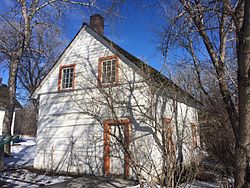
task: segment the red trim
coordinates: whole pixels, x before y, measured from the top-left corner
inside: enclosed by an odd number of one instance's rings
[[[192,144],[193,148],[196,148],[198,146],[197,135],[197,125],[195,123],[191,123],[192,138]]]
[[[124,170],[125,177],[129,177],[130,161],[129,152],[128,154],[129,150],[130,136],[131,125],[130,122],[125,126],[124,125],[125,139],[125,145],[126,143],[125,147],[124,162],[125,163]]]
[[[59,71],[58,86],[58,91],[63,90],[61,87],[62,81],[62,69],[66,68],[73,67],[73,78],[72,89],[74,89],[75,85],[75,70],[76,64],[67,64],[69,65],[65,64],[67,65],[62,65],[59,67]]]
[[[45,79],[56,65],[57,65],[58,61],[62,58],[63,54],[67,51],[68,48],[69,50],[70,45],[74,43],[72,42],[75,41],[75,40],[79,34],[82,30],[86,30],[85,29],[86,24],[83,24],[79,31],[77,33],[67,46],[60,55],[52,66],[49,70],[47,74],[43,78],[31,95],[31,97],[40,86],[41,88],[41,84],[45,81]]]
[[[173,141],[173,128],[171,124],[172,119],[168,118],[164,118],[165,131],[166,141],[166,149],[169,154],[175,154],[175,145]]]
[[[110,159],[110,137],[111,125],[114,124],[120,124],[125,125],[123,128],[124,132],[126,145],[125,144],[125,149],[126,151],[124,155],[124,165],[125,163],[124,170],[124,175],[129,178],[130,157],[129,159],[128,149],[129,151],[130,136],[131,124],[129,119],[125,119],[121,120],[106,120],[103,122],[104,126],[104,175],[110,176],[110,166],[111,168]]]
[[[99,58],[98,63],[98,86],[116,86],[118,84],[119,78],[119,65],[118,56],[116,55],[111,55],[113,56],[108,56]],[[116,74],[115,83],[107,83],[103,84],[102,81],[102,67],[103,61],[108,60],[112,60],[110,59],[115,59],[116,67]]]
[[[104,125],[104,175],[105,175],[109,176],[110,174],[110,130],[111,128],[108,122],[105,122]]]

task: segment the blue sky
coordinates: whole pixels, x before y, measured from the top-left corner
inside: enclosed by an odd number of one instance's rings
[[[104,34],[110,39],[129,52],[139,58],[148,62],[156,68],[160,68],[160,64],[159,61],[161,61],[160,54],[157,47],[159,40],[156,33],[161,28],[156,28],[163,24],[159,16],[157,11],[152,9],[145,5],[138,4],[134,3],[127,3],[123,8],[119,18],[117,18],[110,20],[109,18],[105,20],[105,25]],[[82,24],[82,22],[89,22],[89,14],[84,15],[80,18],[78,14],[74,14],[70,17],[65,20],[65,34],[69,40],[73,38],[78,31]],[[147,2],[148,5],[153,3]]]
[[[161,55],[157,49],[157,45],[159,41],[156,32],[160,30],[159,25],[163,25],[163,20],[159,19],[161,17],[157,11],[148,6],[153,3],[147,0],[147,4],[137,4],[132,1],[128,1],[121,11],[119,18],[111,19],[105,19],[105,35],[113,41],[132,54],[148,63],[159,70],[162,65],[162,60]],[[69,12],[65,18],[63,22],[63,26],[62,33],[66,37],[68,44],[71,40],[80,29],[83,22],[89,22],[89,17],[90,13],[83,12],[81,16],[79,13],[73,12]],[[8,76],[8,71],[0,70],[0,75],[3,79],[3,83],[7,84]],[[6,6],[10,4],[10,0],[3,0],[3,4],[2,9]]]

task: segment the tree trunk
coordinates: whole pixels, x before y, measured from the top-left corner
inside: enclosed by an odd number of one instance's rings
[[[11,127],[12,123],[13,115],[15,109],[16,91],[16,79],[18,63],[19,62],[18,59],[13,59],[15,60],[11,61],[9,72],[8,89],[8,93],[9,101],[6,112],[5,113],[3,124],[3,134],[7,135],[11,135]],[[11,151],[10,144],[6,144],[4,147],[4,152],[9,155],[11,154]]]
[[[3,161],[4,157],[4,150],[1,146],[0,149],[0,169],[1,171],[4,167],[4,159]]]
[[[17,45],[17,50],[12,53],[10,62],[9,75],[8,85],[9,91],[8,90],[9,99],[9,103],[4,117],[3,128],[3,134],[10,135],[11,135],[11,127],[13,115],[15,109],[16,91],[16,84],[17,72],[19,61],[21,58],[24,52],[29,46],[31,35],[32,34],[31,21],[37,9],[36,8],[38,4],[38,0],[33,0],[30,5],[30,14],[28,14],[28,10],[26,2],[26,0],[21,0],[19,2],[21,6],[21,11],[24,21],[24,34],[23,39],[22,37]],[[4,148],[5,154],[6,152],[9,156],[10,155],[11,147],[10,149],[10,144],[6,144]]]
[[[250,181],[247,176],[249,167],[250,157],[250,0],[246,0],[244,8],[244,19],[243,24],[241,30],[237,34],[238,43],[237,44],[237,55],[239,68],[238,71],[238,77],[239,99],[239,121],[238,134],[239,136],[236,145],[236,166],[235,183],[235,187],[238,188],[246,187],[250,187]]]
[[[21,0],[19,2],[21,6],[21,12],[24,19],[24,38],[19,41],[21,42],[17,44],[17,50],[12,53],[10,62],[9,75],[8,86],[9,92],[8,90],[9,99],[9,103],[4,117],[3,128],[3,134],[7,135],[11,135],[11,127],[13,115],[15,109],[16,91],[16,84],[17,72],[19,61],[21,58],[26,48],[28,48],[30,40],[32,30],[31,29],[31,20],[33,17],[35,13],[35,8],[37,5],[38,1],[36,0],[32,1],[31,6],[31,11],[29,16],[27,13],[26,0]],[[9,155],[11,154],[11,151],[10,144],[6,144],[4,148],[5,153]]]

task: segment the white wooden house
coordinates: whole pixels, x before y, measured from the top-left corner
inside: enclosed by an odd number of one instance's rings
[[[162,160],[161,146],[164,141],[170,152],[174,153],[178,159],[180,152],[180,148],[177,149],[176,143],[181,135],[182,143],[181,151],[186,162],[191,157],[193,149],[199,145],[199,137],[197,132],[198,118],[196,109],[199,103],[159,72],[135,57],[108,39],[103,34],[103,18],[99,15],[92,15],[90,21],[90,25],[84,24],[80,30],[62,54],[32,95],[39,102],[39,109],[37,129],[37,147],[34,167],[38,169],[53,170],[59,172],[83,173],[103,175],[122,174],[126,176],[133,176],[135,163],[150,169],[153,161],[159,168]]]

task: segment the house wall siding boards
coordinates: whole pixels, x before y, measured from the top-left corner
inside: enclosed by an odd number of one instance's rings
[[[103,129],[93,129],[98,127],[101,128],[100,123],[88,116],[79,113],[82,111],[80,110],[75,103],[76,98],[80,101],[84,99],[84,97],[89,95],[83,95],[81,91],[72,93],[66,92],[51,94],[48,92],[57,92],[57,88],[59,68],[58,66],[47,80],[38,93],[45,93],[40,95],[39,104],[38,135],[37,133],[37,154],[34,165],[37,168],[46,168],[43,162],[43,158],[48,158],[52,151],[58,157],[63,156],[72,137],[76,140],[75,144],[77,155],[82,159],[86,155],[85,151],[81,149],[81,145],[88,145],[93,142],[87,136],[91,135],[90,132],[95,133],[94,139],[99,134],[101,153],[99,150],[97,154],[101,159],[103,141],[102,139]],[[78,41],[74,43],[71,49],[59,65],[71,64],[76,64],[76,73],[75,88],[78,89],[89,87],[94,87],[96,91],[93,91],[94,95],[98,96],[98,90],[96,87],[97,79],[98,58],[106,56],[113,55],[111,52],[87,33],[83,32],[81,37],[78,37]],[[125,65],[123,65],[122,70],[125,71]],[[132,71],[134,70],[126,70],[126,72]],[[79,153],[85,153],[83,156]],[[84,100],[88,100],[87,96]],[[63,144],[65,147],[59,146]],[[81,45],[83,44],[89,44],[87,45]]]
[[[2,135],[2,129],[5,112],[5,109],[1,110],[0,108],[0,135]]]
[[[92,87],[95,82],[97,85],[98,69],[98,58],[113,55],[113,53],[90,35],[86,32],[81,32],[80,35],[82,35],[75,40],[77,40],[70,49],[65,56],[65,59],[62,59],[60,65],[76,64],[76,72],[75,89],[81,89],[81,87]],[[42,87],[39,92],[42,93],[57,91],[58,77],[59,67],[58,65],[51,75]],[[81,86],[81,77],[88,81]],[[120,68],[123,70],[125,70],[124,66]]]
[[[106,102],[105,92],[112,90],[112,95],[115,100],[115,112],[119,119],[124,119],[129,118],[131,122],[131,142],[130,146],[139,161],[143,164],[146,160],[145,155],[151,152],[151,158],[160,165],[161,161],[161,153],[152,135],[153,130],[147,125],[151,122],[145,122],[144,115],[148,113],[148,109],[156,99],[160,101],[156,109],[159,115],[156,117],[160,120],[163,116],[169,118],[173,118],[173,99],[160,96],[165,92],[159,91],[158,95],[152,94],[152,88],[145,82],[145,78],[138,74],[137,68],[130,63],[126,58],[109,48],[94,37],[83,28],[78,34],[40,85],[33,95],[33,97],[39,99],[39,109],[37,129],[37,143],[36,156],[34,162],[34,167],[38,169],[61,171],[67,171],[75,173],[86,173],[103,175],[103,121],[112,118],[112,116]],[[98,74],[98,64],[99,58],[118,54],[119,68],[119,82],[118,86],[110,88],[100,87],[97,82]],[[75,76],[74,91],[58,91],[58,82],[60,66],[75,64]],[[178,102],[178,115],[177,120],[179,129],[183,128],[188,129],[188,125],[191,121],[197,123],[197,113],[195,109],[183,103]],[[93,110],[99,117],[95,118],[89,114]],[[185,151],[186,159],[191,154]],[[130,170],[131,177],[133,175],[131,168]],[[184,118],[185,123],[181,123]]]

